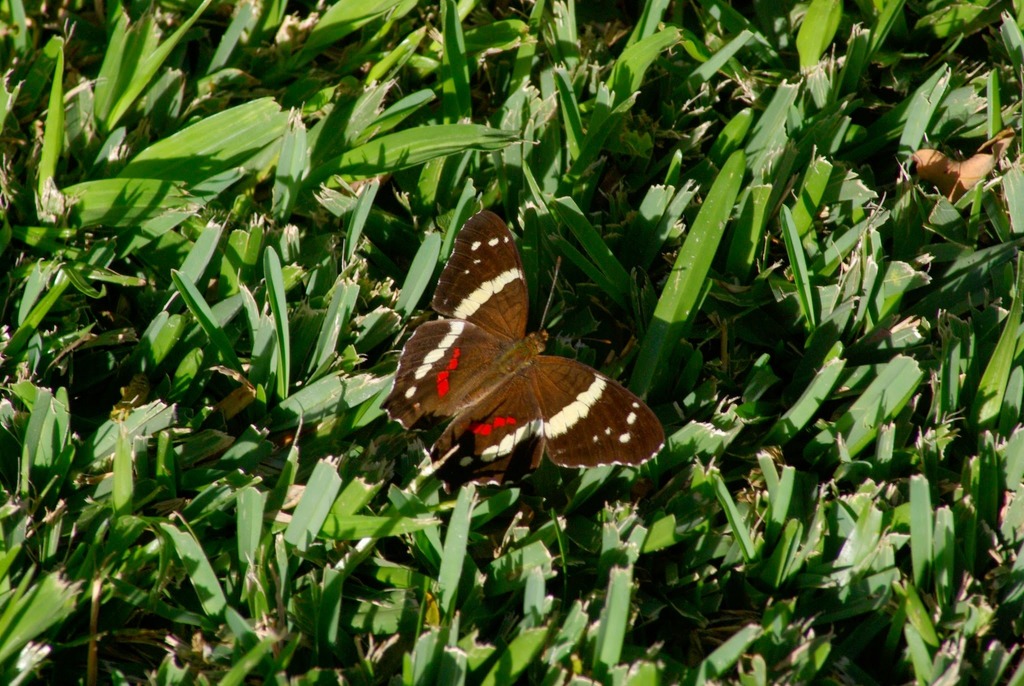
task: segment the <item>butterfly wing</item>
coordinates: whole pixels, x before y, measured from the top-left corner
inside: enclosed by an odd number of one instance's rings
[[[430,321],[419,326],[403,348],[390,393],[382,405],[391,419],[397,421],[405,428],[416,426],[428,427],[459,412],[466,404],[471,402],[476,389],[473,380],[501,354],[504,343],[484,329],[467,321],[451,319]]]
[[[565,358],[541,355],[530,370],[529,378],[544,419],[544,433],[548,455],[555,464],[570,467],[593,466],[607,464],[637,465],[655,456],[664,445],[664,431],[658,419],[644,402],[617,382],[581,363]]]
[[[528,294],[520,256],[512,235],[504,221],[490,211],[481,211],[469,219],[459,232],[454,243],[452,253],[440,277],[432,302],[433,309],[442,315],[470,321],[507,340],[517,340],[525,336],[528,314]]]
[[[542,457],[544,445],[542,413],[526,375],[516,375],[485,398],[456,416],[432,447],[430,453],[432,460],[442,463],[435,474],[448,484],[456,486],[469,481],[484,483],[499,483],[518,480],[537,467]]]

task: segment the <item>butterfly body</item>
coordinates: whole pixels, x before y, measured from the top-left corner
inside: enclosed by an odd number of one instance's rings
[[[452,254],[441,275],[432,303],[434,310],[447,317],[420,325],[403,349],[392,389],[382,407],[405,428],[431,427],[445,419],[453,419],[429,451],[432,459],[440,464],[436,473],[449,485],[468,481],[501,482],[518,479],[537,467],[545,450],[556,464],[579,467],[613,463],[637,464],[654,456],[663,444],[664,434],[659,422],[643,402],[615,381],[572,359],[542,355],[547,337],[544,331],[526,334],[528,297],[521,259],[506,225],[494,214],[484,211],[469,219],[457,236]]]

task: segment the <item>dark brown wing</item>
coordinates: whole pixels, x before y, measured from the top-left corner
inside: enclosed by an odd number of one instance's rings
[[[544,418],[544,433],[548,455],[557,464],[570,467],[592,466],[606,464],[637,465],[655,456],[664,445],[664,431],[658,419],[642,400],[615,381],[583,364],[566,358],[541,355],[527,372]]]
[[[474,392],[473,379],[501,353],[503,343],[484,329],[467,321],[452,319],[431,321],[419,326],[403,348],[391,390],[383,405],[390,418],[409,428],[416,426],[428,427],[455,414],[463,407],[466,396]]]
[[[525,375],[515,375],[483,400],[457,416],[445,430],[431,449],[430,455],[433,461],[443,461],[436,473],[447,484],[456,486],[466,482],[499,483],[518,480],[537,467],[542,456],[544,444],[541,410]]]
[[[483,327],[495,335],[508,340],[516,340],[525,336],[528,314],[528,294],[520,257],[512,235],[504,221],[490,211],[482,211],[470,218],[460,230],[454,243],[452,253],[441,275],[432,302],[433,309],[445,316],[467,320]]]

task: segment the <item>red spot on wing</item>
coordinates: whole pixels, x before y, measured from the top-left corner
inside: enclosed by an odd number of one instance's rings
[[[437,391],[439,396],[442,397],[446,395],[450,389],[449,376],[451,371],[455,370],[458,366],[461,353],[461,349],[457,347],[453,349],[452,357],[449,362],[446,370],[442,371],[437,374]]]
[[[493,429],[514,425],[517,423],[515,418],[511,416],[497,416],[489,421],[479,421],[471,422],[469,426],[469,430],[474,433],[480,435],[489,435]]]
[[[491,433],[492,429],[492,425],[487,422],[471,422],[469,426],[469,430],[474,433],[480,435],[487,435]]]

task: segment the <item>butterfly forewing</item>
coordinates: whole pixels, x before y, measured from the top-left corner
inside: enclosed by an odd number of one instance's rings
[[[543,454],[543,420],[539,406],[526,376],[512,376],[509,381],[480,402],[456,416],[431,449],[431,459],[442,462],[436,473],[447,484],[460,484],[470,481],[489,483],[499,483],[518,480],[537,467]]]
[[[432,303],[432,308],[442,315],[470,321],[503,338],[514,340],[525,336],[528,312],[528,294],[520,257],[511,233],[504,222],[492,212],[482,211],[469,219],[457,235],[450,258],[442,272]]]
[[[545,420],[545,435],[548,455],[556,464],[573,467],[595,466],[605,464],[639,464],[653,457],[664,444],[664,433],[660,423],[643,401],[612,379],[581,363],[569,359],[550,356],[540,356],[531,370],[530,378]]]
[[[474,382],[501,352],[502,343],[496,337],[470,322],[452,319],[431,321],[418,327],[403,349],[391,391],[382,405],[390,417],[408,428],[415,426],[428,427],[457,413],[475,392]]]

